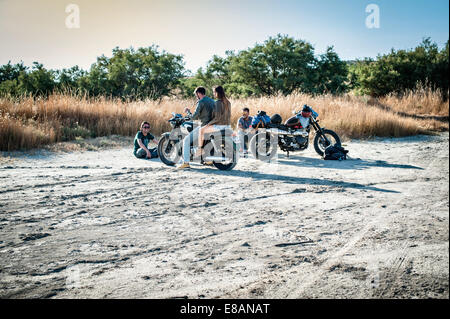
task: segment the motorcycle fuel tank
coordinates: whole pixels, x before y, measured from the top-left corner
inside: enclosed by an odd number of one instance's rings
[[[181,132],[184,134],[189,134],[193,129],[193,123],[191,122],[184,122],[180,127]]]
[[[296,115],[288,119],[284,124],[290,127],[299,126],[305,128],[307,128],[309,124],[310,120],[309,118],[306,118],[300,115]]]
[[[299,118],[296,116],[294,116],[292,117],[287,120],[286,119],[285,125],[290,126],[294,126],[301,125]]]

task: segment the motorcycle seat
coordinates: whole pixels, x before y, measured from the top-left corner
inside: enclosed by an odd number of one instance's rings
[[[229,128],[225,129],[215,130],[214,131],[208,132],[204,134],[204,137],[207,139],[209,139],[214,136],[214,137],[223,136],[230,136],[233,134],[233,130],[232,130]]]
[[[233,130],[229,127],[225,128],[223,128],[211,130],[209,133],[210,134],[214,134],[212,133],[216,134],[220,132],[222,134],[232,134],[233,132]],[[207,132],[206,134],[208,134]]]
[[[268,123],[266,126],[266,128],[279,128],[281,124],[272,123]]]
[[[277,124],[271,123],[267,125],[267,128],[276,128],[280,130],[283,130],[288,131],[289,127],[283,124]]]

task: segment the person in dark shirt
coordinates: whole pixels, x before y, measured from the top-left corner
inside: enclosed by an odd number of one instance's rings
[[[237,124],[239,140],[240,140],[240,152],[247,152],[246,141],[250,141],[253,135],[251,127],[251,124],[253,119],[249,114],[250,110],[246,107],[242,110],[243,114],[242,117],[240,117]]]
[[[193,156],[198,157],[203,156],[203,151],[202,147],[204,140],[204,134],[227,129],[231,129],[231,103],[227,98],[224,90],[222,86],[217,86],[213,88],[214,97],[216,98],[214,109],[212,114],[211,121],[206,125],[201,127],[198,136],[198,146],[197,153]]]
[[[198,136],[201,127],[207,125],[211,121],[215,105],[214,100],[206,96],[206,89],[203,87],[197,87],[194,92],[197,98],[197,104],[196,109],[192,117],[193,120],[197,120],[201,122],[201,126],[197,126],[199,127],[194,128],[192,132],[184,138],[183,143],[183,163],[177,168],[181,169],[185,169],[190,168],[189,161],[190,163],[190,148],[191,140],[195,147],[198,142]],[[185,108],[186,113],[190,112],[189,108]]]
[[[138,158],[143,158],[143,159],[147,158],[149,159],[158,157],[157,148],[148,149],[148,145],[150,141],[158,143],[154,136],[149,132],[150,128],[149,122],[145,121],[141,123],[141,130],[137,132],[134,141],[134,150],[133,154]]]

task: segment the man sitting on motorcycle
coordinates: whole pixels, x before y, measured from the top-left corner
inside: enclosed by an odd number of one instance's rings
[[[231,103],[227,98],[224,90],[222,86],[217,86],[213,88],[214,97],[216,98],[214,109],[212,115],[211,121],[206,125],[201,127],[199,131],[198,140],[198,148],[197,153],[193,156],[200,157],[204,155],[203,149],[202,148],[204,140],[204,134],[222,130],[231,129]]]
[[[197,98],[197,104],[195,112],[192,116],[192,120],[200,120],[201,126],[196,127],[192,132],[184,138],[183,143],[183,164],[179,166],[179,170],[180,169],[190,168],[189,161],[190,163],[190,146],[192,141],[198,142],[199,132],[201,127],[207,125],[211,121],[215,104],[214,100],[206,96],[206,89],[203,87],[197,87],[194,92]],[[190,109],[186,107],[185,112],[189,114]]]

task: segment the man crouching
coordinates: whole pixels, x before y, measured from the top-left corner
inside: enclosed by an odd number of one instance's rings
[[[137,133],[134,140],[134,154],[136,158],[146,159],[157,158],[158,156],[157,148],[148,149],[148,145],[151,140],[157,144],[159,142],[155,138],[150,132],[150,126],[149,122],[145,121],[141,125],[140,129]]]

